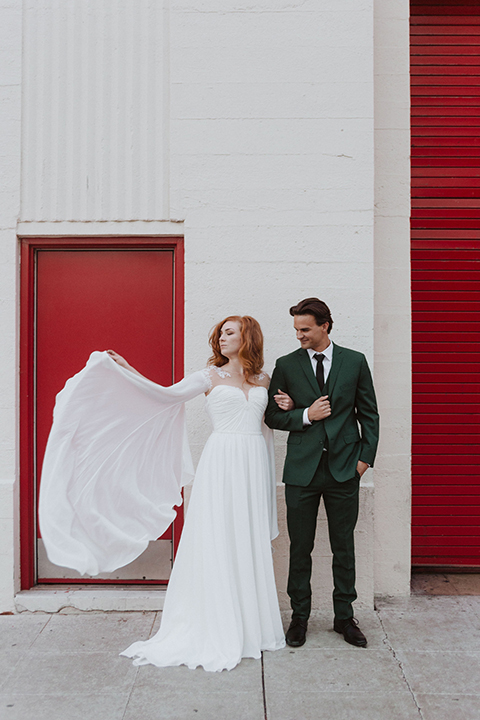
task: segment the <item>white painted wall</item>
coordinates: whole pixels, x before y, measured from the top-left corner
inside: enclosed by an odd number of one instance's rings
[[[381,437],[375,475],[375,590],[378,595],[409,595],[411,558],[410,541],[411,467],[411,329],[410,286],[410,104],[409,71],[409,0],[375,0],[375,208],[375,378],[381,416]]]
[[[228,313],[252,314],[260,320],[266,334],[267,368],[272,370],[275,358],[296,348],[288,306],[313,293],[330,303],[335,321],[334,339],[367,352],[373,361],[373,77],[372,6],[367,2],[294,3],[278,0],[247,3],[173,2],[171,10],[171,216],[185,218],[186,258],[187,371],[194,370],[207,354],[206,335],[213,323]],[[206,433],[203,428],[195,439],[202,443]]]
[[[12,612],[15,586],[18,573],[18,529],[17,432],[17,379],[18,345],[17,320],[17,257],[16,224],[19,213],[20,199],[21,95],[21,31],[22,25],[21,0],[1,0],[0,5],[0,188],[0,327],[1,331],[0,354],[0,612]]]
[[[303,297],[316,294],[330,305],[335,323],[332,340],[365,352],[373,366],[375,326],[375,368],[388,429],[394,401],[389,394],[391,347],[396,348],[396,336],[384,322],[386,289],[379,260],[398,266],[402,293],[409,278],[405,261],[405,203],[399,210],[388,204],[408,181],[404,140],[399,149],[401,162],[390,154],[399,137],[389,118],[395,112],[397,81],[404,96],[405,76],[389,70],[391,57],[377,49],[376,62],[379,87],[374,135],[373,0],[143,0],[25,0],[21,207],[19,211],[20,79],[3,123],[13,122],[12,165],[1,173],[11,183],[12,201],[4,244],[10,285],[1,288],[0,317],[10,341],[1,351],[2,409],[6,397],[5,426],[9,428],[0,478],[15,479],[16,308],[14,286],[16,269],[15,220],[21,218],[21,232],[67,235],[106,231],[120,234],[157,232],[171,220],[183,220],[186,251],[186,372],[202,367],[208,355],[207,334],[213,324],[229,313],[252,314],[261,322],[266,338],[266,368],[271,371],[276,357],[296,348],[288,307]],[[366,605],[373,600],[373,477],[362,491],[363,511],[358,533],[361,594]],[[384,585],[403,592],[405,571],[392,570],[396,562],[404,563],[405,552],[387,539],[385,526],[377,522],[377,565],[393,582],[378,577]],[[384,0],[377,10],[380,47],[398,43],[401,56],[409,51],[404,19],[384,27],[383,17],[404,7],[404,0]],[[394,505],[400,540],[405,536],[404,490],[391,497],[388,434],[384,434],[382,482],[381,513]],[[379,231],[374,248],[374,160],[377,164],[377,201],[387,180],[390,184],[379,209],[392,229],[400,216],[400,250]],[[317,599],[323,604],[330,591],[324,520],[319,521]],[[189,415],[192,443],[197,457],[208,432],[201,400],[191,404]],[[6,539],[7,561],[0,578],[13,576],[13,497],[11,493],[0,502],[9,523]],[[1,32],[8,36],[8,53],[20,63],[20,24],[13,36],[3,23]],[[1,12],[20,20],[20,2],[0,0]],[[379,324],[374,316],[375,288],[380,287]],[[400,435],[408,434],[408,416],[399,417]],[[278,553],[279,585],[285,583],[280,548]],[[12,583],[4,588],[3,605],[11,603]],[[374,285],[374,249],[377,267]],[[279,439],[279,459],[284,449]]]
[[[330,305],[336,325],[332,339],[365,352],[373,362],[373,9],[370,3],[344,2],[334,3],[265,1],[258,3],[218,3],[206,1],[171,3],[171,216],[185,218],[186,262],[186,349],[187,371],[195,370],[208,354],[206,337],[211,326],[227,314],[251,314],[259,320],[266,334],[266,370],[272,371],[276,357],[297,348],[288,308],[304,297],[319,296]],[[361,543],[372,532],[373,488],[362,489],[362,513],[357,534],[359,550],[359,594],[362,605],[373,604],[373,562],[371,549]],[[331,560],[323,512],[319,520],[314,569],[314,607],[331,607]],[[285,591],[288,553],[282,489],[278,490],[281,534],[274,555],[282,608],[289,607]],[[208,424],[198,422],[201,401],[189,409],[191,434],[198,455],[209,431]],[[284,434],[279,433],[279,461],[283,455]]]

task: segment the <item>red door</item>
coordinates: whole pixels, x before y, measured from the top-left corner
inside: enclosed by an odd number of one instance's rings
[[[412,302],[413,324],[413,469],[412,563],[419,568],[475,568],[480,566],[480,179],[480,18],[477,3],[429,2],[424,0],[411,5],[412,183]]]
[[[25,483],[32,485],[34,499],[37,494],[45,446],[50,428],[55,397],[67,379],[83,368],[92,350],[115,349],[143,374],[160,384],[169,385],[176,379],[174,351],[175,312],[174,273],[174,248],[150,247],[58,247],[37,247],[34,251],[30,269],[34,276],[31,368],[34,382],[34,400],[31,416],[33,423],[30,452],[35,448],[31,472],[23,475],[23,496],[27,495]],[[166,582],[172,565],[172,529],[149,547],[137,561],[115,573],[100,576],[103,582]],[[72,571],[55,567],[48,562],[40,536],[29,552],[36,552],[36,582],[83,581]],[[32,525],[36,517],[32,511],[29,521]],[[29,542],[22,534],[22,546]],[[24,561],[28,554],[24,546]]]

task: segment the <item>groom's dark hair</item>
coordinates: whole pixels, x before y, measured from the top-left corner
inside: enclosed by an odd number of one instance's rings
[[[317,325],[322,325],[326,322],[330,323],[326,332],[330,333],[333,325],[333,320],[328,306],[322,301],[314,297],[312,298],[308,298],[301,301],[296,305],[291,307],[289,311],[292,316],[303,315],[312,315],[315,319]]]

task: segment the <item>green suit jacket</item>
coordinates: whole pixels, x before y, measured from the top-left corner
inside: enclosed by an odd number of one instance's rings
[[[321,394],[307,350],[300,349],[278,359],[273,373],[269,391],[269,400],[264,421],[271,428],[289,431],[283,477],[283,482],[293,485],[306,486],[310,483],[319,464],[324,447],[328,447],[329,470],[337,481],[343,482],[355,476],[358,459],[373,466],[379,435],[379,417],[371,375],[365,356],[360,353],[334,344],[331,368],[323,394],[328,394],[332,412],[328,418],[303,427],[303,411],[313,403]],[[273,397],[280,389],[289,394],[296,405],[293,411],[283,411],[279,409]]]

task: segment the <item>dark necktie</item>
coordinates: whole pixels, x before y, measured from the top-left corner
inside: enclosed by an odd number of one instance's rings
[[[325,356],[321,353],[316,353],[312,356],[317,360],[316,374],[316,378],[321,391],[325,385],[324,374],[323,361]]]

